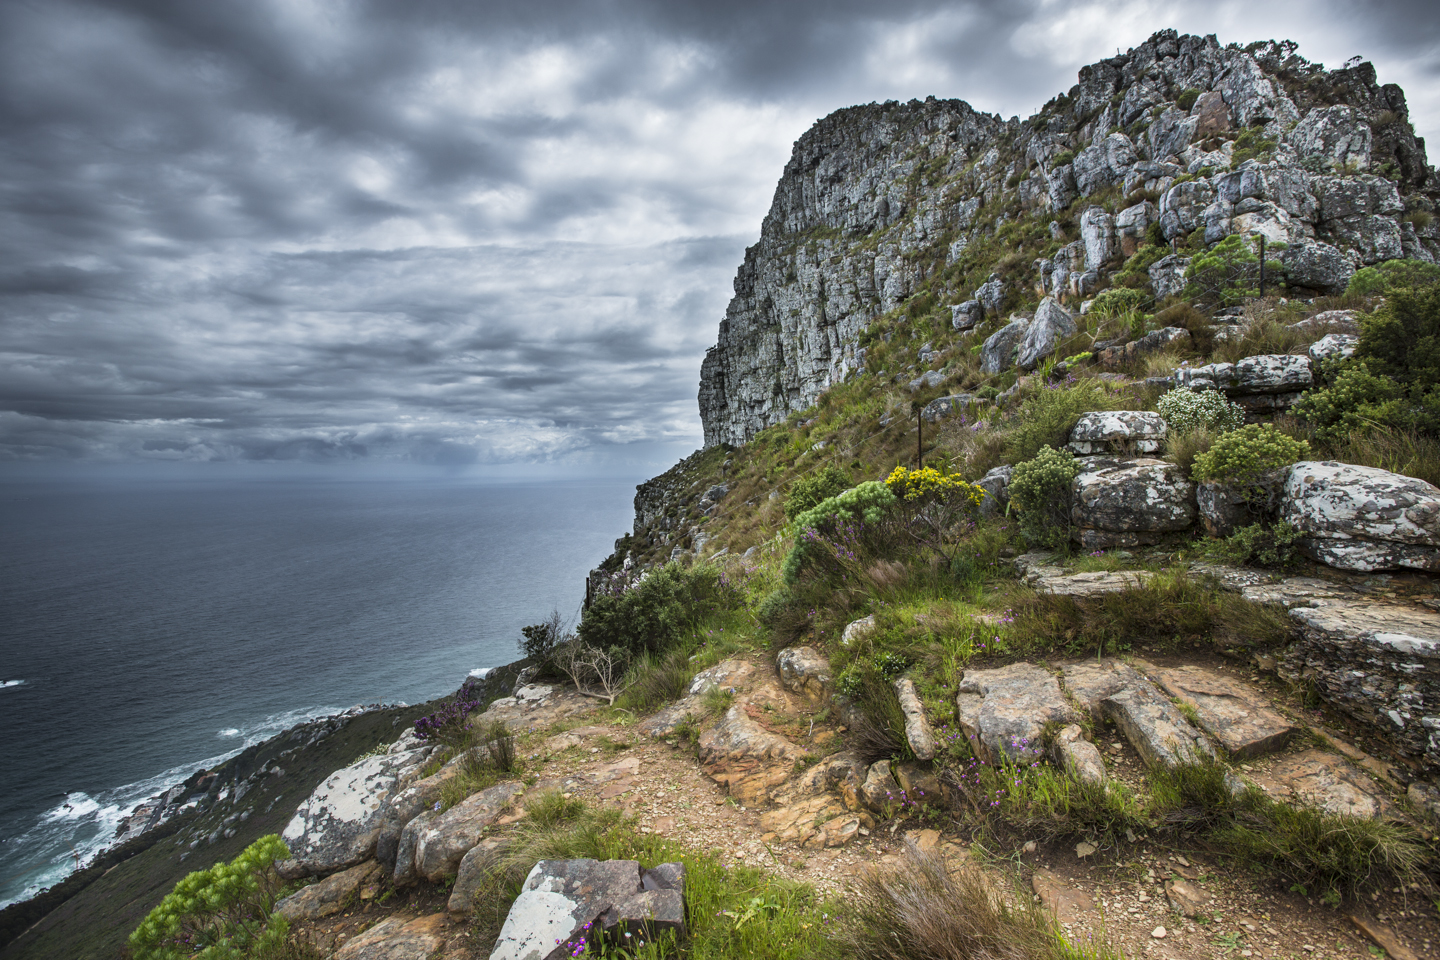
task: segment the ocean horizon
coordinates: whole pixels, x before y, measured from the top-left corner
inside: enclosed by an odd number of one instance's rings
[[[585,575],[608,554],[632,522],[632,481],[308,480],[60,481],[0,481],[0,713],[14,735],[0,766],[0,906],[24,899],[57,882],[109,845],[119,822],[145,799],[293,725],[366,703],[420,703],[455,691],[469,674],[518,659],[519,628],[555,611],[574,619],[583,600]]]

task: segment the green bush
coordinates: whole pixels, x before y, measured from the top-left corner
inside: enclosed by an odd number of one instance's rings
[[[1202,91],[1194,88],[1184,88],[1177,96],[1176,103],[1179,109],[1187,111],[1192,109]]]
[[[1252,159],[1268,160],[1273,158],[1277,144],[1274,139],[1263,136],[1263,127],[1251,127],[1241,132],[1235,141],[1235,151],[1231,159],[1231,168],[1237,168],[1246,161]]]
[[[1192,474],[1197,481],[1253,482],[1268,471],[1287,466],[1304,458],[1309,452],[1309,443],[1285,435],[1271,424],[1252,424],[1221,436],[1215,440],[1209,450],[1196,456]]]
[[[1385,306],[1361,321],[1361,335],[1356,357],[1368,361],[1373,372],[1393,379],[1404,387],[1428,390],[1440,383],[1440,282],[1428,286],[1392,288]]]
[[[1164,419],[1170,431],[1177,433],[1186,433],[1198,430],[1223,432],[1237,429],[1244,425],[1244,410],[1217,391],[1195,391],[1184,386],[1163,394],[1157,402],[1156,409]]]
[[[825,533],[837,522],[848,522],[878,523],[899,501],[881,481],[867,481],[836,496],[827,499],[797,516],[793,525],[796,532],[794,545],[782,564],[782,578],[787,585],[795,582],[809,555],[823,542]]]
[[[1019,514],[1022,532],[1030,542],[1058,548],[1069,540],[1070,484],[1081,469],[1072,453],[1046,446],[1032,459],[1015,465],[1009,486],[1010,508]]]
[[[1374,266],[1362,268],[1354,273],[1345,293],[1363,296],[1388,295],[1391,290],[1402,287],[1422,287],[1440,283],[1440,266],[1413,259],[1390,260]]]
[[[133,960],[237,960],[265,957],[282,948],[289,927],[284,919],[270,912],[283,883],[273,869],[273,863],[290,855],[279,836],[271,834],[257,840],[228,864],[218,863],[208,870],[193,872],[181,880],[128,938]]]
[[[1154,299],[1141,290],[1125,287],[1105,290],[1096,296],[1087,314],[1097,319],[1112,319],[1142,308]]]
[[[1015,425],[1007,433],[1005,445],[1006,462],[1017,463],[1034,458],[1044,446],[1060,447],[1067,442],[1071,431],[1082,414],[1090,411],[1116,409],[1116,403],[1098,380],[1084,379],[1072,386],[1045,387],[1024,398],[1015,419]]]
[[[1328,367],[1330,383],[1326,388],[1309,390],[1294,404],[1293,413],[1313,426],[1317,439],[1328,442],[1338,442],[1353,434],[1362,433],[1375,426],[1405,428],[1409,405],[1402,403],[1403,389],[1394,379],[1373,374],[1366,361],[1354,361]]]
[[[1206,251],[1195,255],[1186,270],[1187,285],[1185,293],[1187,299],[1222,306],[1233,306],[1246,299],[1258,297],[1259,258],[1252,249],[1249,239],[1237,234],[1231,234]],[[1277,278],[1283,274],[1284,266],[1281,261],[1266,261],[1266,275]],[[1285,244],[1273,244],[1268,248],[1276,253],[1284,249]]]
[[[651,572],[629,588],[595,597],[584,614],[577,632],[580,641],[588,647],[603,650],[617,648],[632,654],[662,651],[680,641],[708,614],[740,601],[715,568],[706,564],[687,570],[677,564],[671,564]]]
[[[792,522],[802,513],[813,508],[820,503],[845,491],[850,485],[849,476],[835,464],[830,464],[814,475],[799,478],[793,483],[785,504],[786,520]]]
[[[1298,544],[1303,534],[1288,523],[1282,522],[1275,525],[1256,524],[1239,529],[1232,535],[1211,545],[1206,553],[1222,562],[1236,564],[1253,564],[1265,567],[1284,568],[1294,566],[1299,561]]]

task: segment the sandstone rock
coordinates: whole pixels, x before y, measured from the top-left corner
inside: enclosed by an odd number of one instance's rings
[[[1214,898],[1185,879],[1166,881],[1165,886],[1166,896],[1173,910],[1188,918],[1206,915],[1211,911],[1208,905]]]
[[[1347,334],[1329,334],[1311,344],[1307,352],[1313,364],[1318,364],[1328,360],[1349,358],[1354,355],[1359,343],[1359,337]]]
[[[1172,766],[1193,762],[1204,756],[1213,755],[1213,750],[1202,734],[1192,726],[1172,703],[1147,681],[1141,679],[1128,682],[1123,689],[1101,700],[1101,709],[1106,718],[1112,720],[1135,748],[1148,766]]]
[[[1290,325],[1292,329],[1304,332],[1319,331],[1357,336],[1361,332],[1356,312],[1352,310],[1331,310],[1319,313],[1307,319]]]
[[[1012,320],[985,340],[981,350],[981,372],[992,375],[1000,373],[1014,365],[1014,355],[1025,334],[1029,321],[1025,320]]]
[[[1068,574],[1061,567],[1045,566],[1032,566],[1024,577],[1024,582],[1038,592],[1063,596],[1090,597],[1141,587],[1152,575],[1149,571],[1097,571]]]
[[[684,868],[678,864],[668,864],[643,873],[637,861],[580,860],[541,860],[531,870],[504,923],[489,960],[556,960],[573,955],[587,938],[642,933],[648,938],[667,931],[684,936]]]
[[[875,620],[872,614],[848,624],[842,633],[841,642],[845,646],[857,640],[862,640],[870,634],[875,628]]]
[[[1115,228],[1120,247],[1119,256],[1127,258],[1134,254],[1143,240],[1150,225],[1158,222],[1159,214],[1157,206],[1147,200],[1123,210],[1115,216]]]
[[[1185,274],[1190,264],[1190,258],[1174,254],[1163,258],[1150,266],[1147,271],[1154,287],[1157,299],[1162,300],[1168,297],[1182,293],[1187,283]]]
[[[1325,293],[1337,294],[1343,292],[1353,277],[1356,268],[1339,249],[1329,243],[1303,240],[1289,245],[1282,255],[1282,260],[1285,264],[1287,281],[1294,286],[1313,289]]]
[[[335,960],[427,960],[443,946],[447,919],[444,915],[437,914],[413,919],[405,916],[395,916],[383,920],[346,943],[334,956]]]
[[[282,838],[291,852],[293,875],[301,876],[327,873],[355,865],[373,857],[382,824],[382,813],[385,803],[405,785],[407,778],[419,770],[430,752],[423,747],[415,750],[366,757],[334,773],[324,781],[300,807],[283,832]]]
[[[960,304],[952,306],[952,325],[955,330],[963,332],[972,329],[984,320],[984,309],[978,300],[971,299]]]
[[[760,825],[763,832],[781,842],[793,842],[806,848],[819,849],[835,845],[831,843],[825,824],[836,821],[844,821],[847,817],[847,811],[841,800],[829,795],[821,795],[802,800],[790,805],[765,812],[760,816]]]
[[[1326,700],[1397,747],[1404,755],[1440,767],[1440,615],[1419,607],[1358,600],[1334,600],[1320,607],[1292,607],[1289,615],[1301,628],[1301,638],[1287,649],[1280,663],[1280,674],[1292,682],[1312,684]]]
[[[1292,577],[1275,581],[1246,586],[1239,591],[1244,598],[1253,602],[1273,604],[1289,609],[1298,606],[1323,606],[1334,600],[1356,596],[1354,591],[1346,587],[1316,578]]]
[[[1070,724],[1059,730],[1053,745],[1057,764],[1076,780],[1087,783],[1102,784],[1109,778],[1100,752],[1094,744],[1084,738],[1081,727],[1077,724]]]
[[[701,735],[699,744],[701,765],[708,775],[728,788],[730,795],[746,806],[758,806],[770,802],[776,788],[783,784],[793,770],[796,761],[807,757],[806,751],[785,738],[767,731],[746,712],[744,704],[737,703],[731,707],[720,721]]]
[[[1311,365],[1307,357],[1288,355],[1260,355],[1243,358],[1234,365],[1233,384],[1227,391],[1239,394],[1276,394],[1293,392],[1308,389],[1313,381]]]
[[[1347,915],[1352,924],[1381,949],[1383,955],[1391,960],[1419,960],[1417,954],[1404,944],[1390,927],[1380,923],[1361,910],[1353,910]]]
[[[1215,190],[1206,180],[1193,180],[1174,185],[1162,195],[1159,206],[1162,233],[1167,240],[1186,237],[1202,224],[1202,213],[1215,199]]]
[[[1317,807],[1328,813],[1372,819],[1382,816],[1389,807],[1371,780],[1358,768],[1341,756],[1316,749],[1278,757],[1272,764],[1253,774],[1255,780],[1272,798],[1291,803]]]
[[[416,872],[433,883],[456,875],[460,861],[480,840],[485,829],[495,822],[508,805],[525,790],[524,784],[511,781],[498,784],[472,796],[430,820],[418,834],[415,844],[414,860]]]
[[[992,762],[1003,755],[1015,759],[1032,759],[1041,751],[1041,734],[1045,725],[1051,722],[1070,722],[1075,714],[1064,698],[1054,677],[1040,667],[1027,663],[1016,663],[995,669],[965,671],[957,692],[957,718],[963,733],[974,738],[977,754]]]
[[[691,696],[702,695],[715,688],[743,689],[753,678],[756,671],[754,665],[745,660],[729,659],[700,672],[692,679],[688,692]]]
[[[1088,713],[1095,722],[1103,721],[1104,716],[1101,704],[1104,699],[1121,691],[1133,683],[1144,682],[1144,678],[1129,665],[1110,658],[1099,658],[1061,665],[1065,689],[1080,707]]]
[[[991,274],[987,281],[975,290],[974,298],[981,304],[982,310],[991,315],[998,315],[1004,303],[1008,291],[1005,281],[996,274]]]
[[[1104,267],[1113,265],[1120,257],[1120,244],[1113,217],[1105,212],[1104,208],[1097,205],[1087,208],[1081,216],[1080,230],[1085,252],[1085,266],[1087,270],[1098,270]]]
[[[486,838],[465,854],[460,863],[447,905],[447,910],[453,915],[464,915],[472,913],[480,904],[476,902],[476,896],[483,891],[494,870],[503,842],[497,838]]]
[[[1098,411],[1082,414],[1070,435],[1069,449],[1080,455],[1148,453],[1159,451],[1168,432],[1166,421],[1157,413],[1146,411]]]
[[[972,394],[958,394],[935,399],[928,404],[921,410],[921,416],[928,422],[934,423],[954,415],[962,413],[966,408],[981,402]]]
[[[428,809],[409,820],[402,829],[397,845],[392,871],[392,882],[395,887],[401,888],[414,884],[418,878],[415,868],[415,851],[420,835],[439,814],[438,810]]]
[[[1232,757],[1250,759],[1274,752],[1284,747],[1298,730],[1266,704],[1264,694],[1236,679],[1194,665],[1157,669],[1152,674],[1168,694],[1192,707],[1205,731],[1211,734]]]
[[[1190,114],[1197,120],[1194,135],[1195,139],[1204,139],[1231,129],[1229,110],[1220,91],[1207,91],[1198,96]]]
[[[911,749],[917,759],[928,761],[935,757],[936,745],[933,731],[925,715],[923,706],[912,681],[908,677],[895,681],[895,687],[905,720],[906,738]]]
[[[842,751],[817,762],[795,777],[777,793],[776,800],[781,803],[792,803],[798,798],[806,798],[834,792],[838,794],[848,810],[854,811],[861,810],[865,805],[862,790],[868,767],[854,752]]]
[[[1194,523],[1196,515],[1194,487],[1178,466],[1159,460],[1137,459],[1118,463],[1101,460],[1079,474],[1072,483],[1072,522],[1077,540],[1088,550],[1133,546],[1157,542],[1163,534],[1187,529]]]
[[[1070,313],[1052,297],[1047,297],[1041,301],[1033,319],[1027,326],[1019,345],[1016,363],[1021,369],[1031,370],[1043,359],[1052,354],[1061,341],[1075,334],[1078,328]]]
[[[1043,868],[1037,868],[1032,875],[1032,888],[1046,909],[1052,913],[1059,924],[1068,925],[1086,920],[1094,911],[1091,899],[1065,882],[1058,874]]]
[[[527,684],[518,688],[512,696],[493,701],[484,713],[472,716],[468,725],[473,726],[494,722],[503,723],[513,731],[522,731],[547,727],[563,720],[570,720],[597,710],[599,701],[592,697],[587,697],[571,689],[563,689],[545,684]]]
[[[349,902],[357,897],[361,886],[380,873],[382,869],[375,861],[368,861],[331,876],[314,884],[307,886],[277,902],[274,910],[288,921],[312,920],[338,913]]]
[[[879,760],[870,765],[861,789],[861,793],[866,805],[873,811],[884,813],[887,804],[895,804],[900,788],[891,771],[890,760]]]
[[[653,739],[662,740],[674,737],[681,728],[702,714],[704,709],[699,696],[691,696],[671,704],[658,711],[636,725],[636,731],[642,735]]]
[[[1280,516],[1307,536],[1302,545],[1311,558],[1341,569],[1369,571],[1405,566],[1440,573],[1440,490],[1427,482],[1378,469],[1329,461],[1303,461],[1291,467],[1285,486]]]
[[[943,384],[948,377],[943,370],[931,370],[910,381],[907,386],[907,390],[912,393],[918,390],[935,388]]]
[[[891,772],[900,788],[900,798],[902,802],[917,806],[943,803],[945,791],[943,785],[931,766],[907,761],[891,763]]]
[[[1008,486],[1014,469],[1012,465],[1001,465],[990,470],[975,484],[987,492],[979,507],[982,516],[993,516],[1004,512],[1009,502]]]
[[[1358,116],[1351,106],[1343,104],[1313,108],[1287,137],[1302,159],[1312,158],[1322,161],[1333,170],[1352,165],[1364,170],[1369,168],[1372,139],[1371,126]]]
[[[777,655],[777,670],[781,683],[789,690],[813,700],[822,701],[828,698],[833,688],[833,681],[828,660],[811,646],[802,646],[784,649]]]

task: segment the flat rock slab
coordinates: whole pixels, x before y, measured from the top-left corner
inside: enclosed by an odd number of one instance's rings
[[[691,682],[688,692],[692,696],[702,695],[711,689],[728,689],[734,692],[739,692],[749,685],[756,673],[756,667],[747,661],[731,659],[724,661],[697,674]]]
[[[770,801],[775,791],[793,772],[796,761],[808,757],[807,752],[789,740],[767,730],[747,714],[744,703],[733,704],[721,720],[702,734],[699,744],[699,762],[708,775],[728,788],[730,794],[743,804],[759,806]]]
[[[1024,579],[1025,583],[1041,593],[1064,596],[1087,597],[1120,592],[1141,587],[1153,574],[1148,571],[1098,571],[1074,573],[1066,573],[1062,568],[1051,566],[1032,566]]]
[[[1097,722],[1103,720],[1101,702],[1107,697],[1119,692],[1135,682],[1143,681],[1143,677],[1128,665],[1117,660],[1103,658],[1063,664],[1061,668],[1065,687],[1072,699]]]
[[[817,849],[848,843],[848,838],[842,840],[837,836],[834,842],[827,834],[827,825],[833,821],[849,819],[847,809],[841,800],[834,796],[822,795],[801,801],[789,806],[766,812],[761,816],[760,825],[768,841],[794,842],[806,848]]]
[[[1081,727],[1077,724],[1070,724],[1060,730],[1052,746],[1057,764],[1071,776],[1084,783],[1103,784],[1109,777],[1098,748],[1084,737]]]
[[[577,718],[597,710],[599,702],[594,698],[584,696],[576,691],[538,684],[521,687],[513,696],[494,701],[484,713],[472,716],[470,726],[497,721],[502,722],[515,731],[543,729],[564,720]]]
[[[1357,601],[1335,601],[1320,607],[1293,607],[1288,614],[1300,627],[1301,638],[1288,647],[1280,664],[1280,674],[1290,682],[1310,682],[1326,700],[1369,728],[1410,757],[1440,767],[1440,615],[1424,608],[1392,603]]]
[[[1357,767],[1341,756],[1316,749],[1312,749],[1279,758],[1264,769],[1253,772],[1253,778],[1272,798],[1297,804],[1317,807],[1328,813],[1371,819],[1383,816],[1390,806],[1374,783]]]
[[[1061,693],[1057,679],[1042,668],[1030,663],[1016,663],[995,669],[966,671],[958,687],[957,700],[957,715],[961,729],[975,740],[977,753],[992,761],[1003,755],[1015,759],[1034,758],[1041,749],[1041,734],[1045,725],[1052,722],[1068,723],[1076,719],[1074,711]]]
[[[1173,766],[1198,761],[1201,757],[1213,755],[1213,749],[1205,738],[1154,685],[1141,678],[1101,700],[1101,709],[1105,717],[1113,721],[1135,748],[1148,766]]]
[[[1200,888],[1186,879],[1166,881],[1165,892],[1172,909],[1186,917],[1193,918],[1211,912],[1210,904],[1214,898]]]
[[[417,874],[433,882],[455,876],[463,856],[480,841],[486,828],[493,824],[509,804],[526,789],[522,783],[512,781],[495,785],[474,795],[430,820],[416,835],[414,850],[414,866]]]
[[[277,902],[274,910],[287,920],[312,920],[338,913],[346,904],[358,896],[361,886],[380,873],[382,869],[375,861],[368,861],[331,876],[294,893]]]
[[[1053,914],[1057,922],[1067,925],[1082,921],[1094,914],[1094,906],[1091,898],[1068,884],[1057,874],[1045,869],[1036,869],[1031,878],[1032,888],[1045,908]]]
[[[653,936],[667,930],[684,935],[684,866],[668,863],[644,872],[637,861],[539,860],[528,876],[505,921],[489,960],[557,960],[577,954],[586,942],[598,936],[631,933]]]
[[[392,917],[382,921],[344,945],[334,956],[336,960],[427,960],[443,946],[448,920],[444,915],[439,914],[418,918]]]
[[[1198,666],[1155,668],[1152,675],[1171,696],[1191,706],[1205,731],[1214,736],[1230,755],[1246,760],[1278,751],[1286,745],[1298,729],[1266,704],[1264,695],[1253,687],[1232,678]]]

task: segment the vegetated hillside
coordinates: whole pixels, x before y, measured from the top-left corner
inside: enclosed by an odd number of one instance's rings
[[[916,446],[910,404],[952,393],[991,397],[1056,359],[1118,346],[1120,355],[1069,372],[1165,373],[1182,363],[1304,349],[1300,334],[1262,345],[1263,331],[1292,324],[1331,306],[1366,306],[1343,297],[1357,269],[1406,258],[1432,263],[1440,253],[1439,182],[1409,121],[1403,90],[1380,83],[1368,62],[1330,70],[1302,59],[1289,41],[1222,46],[1215,40],[1162,31],[1131,51],[1080,70],[1079,83],[1023,122],[980,114],[961,101],[892,102],[849,108],[822,119],[797,142],[761,231],[736,275],[735,293],[703,366],[699,397],[707,450],[639,489],[635,533],[611,563],[666,560],[676,549],[748,547],[776,531],[779,512],[766,498],[823,461],[858,476],[886,470]],[[1076,318],[1078,329],[1022,347],[1013,319],[1028,320],[1047,295],[1074,314],[1099,295],[1098,309]],[[974,478],[1004,458],[965,454],[975,443],[956,444],[954,423],[928,433],[925,447]],[[1230,336],[1241,302],[1259,292],[1254,256],[1265,237],[1269,298],[1249,306],[1246,344]],[[1185,327],[1192,336],[1148,357],[1123,345],[1167,326]],[[724,507],[701,501],[707,488],[734,480]],[[1006,328],[1013,333],[982,357],[982,344]],[[1144,407],[1155,398],[1140,391],[1125,402]],[[738,525],[708,518],[745,513]]]

